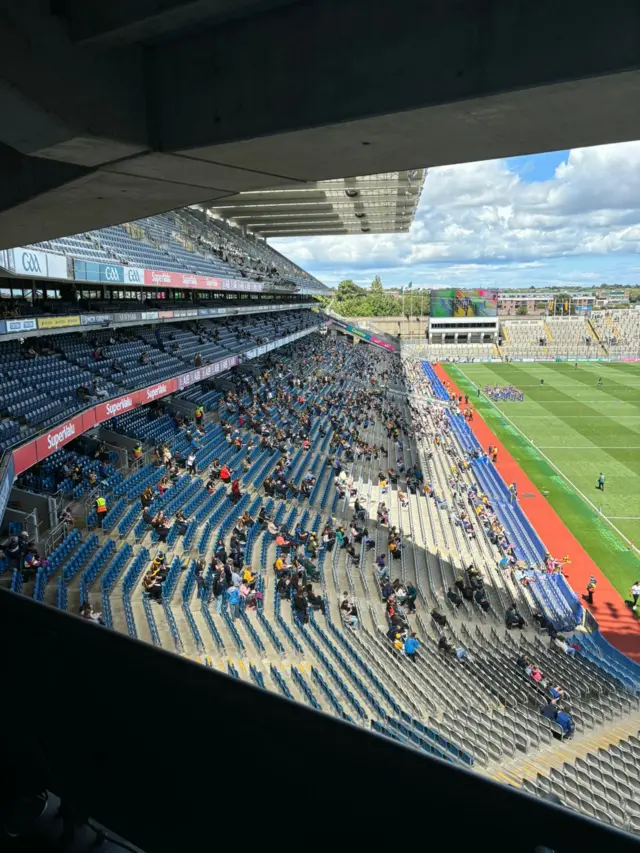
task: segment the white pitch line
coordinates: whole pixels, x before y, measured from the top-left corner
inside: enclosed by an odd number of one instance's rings
[[[618,449],[631,450],[640,450],[640,446],[599,446],[595,445],[583,446],[569,446],[565,445],[557,446],[543,446],[537,445],[538,449],[567,449],[571,450],[575,449],[586,450],[609,450],[613,449],[620,450]]]
[[[559,467],[553,463],[551,459],[536,446],[509,417],[504,414],[492,401],[490,401],[497,412],[502,415],[521,436],[537,450],[540,454],[548,463],[595,512],[608,523],[625,542],[636,552],[640,554],[640,549],[635,546],[619,529],[616,525],[611,522],[607,516],[603,515],[600,509],[579,489],[575,485]],[[465,378],[469,381],[473,383],[463,370],[457,365],[456,365]]]
[[[640,415],[623,415],[615,413],[612,415],[593,415],[589,414],[581,415],[572,415],[560,416],[561,421],[571,418],[577,418],[581,419],[585,418],[590,419],[608,419],[615,418],[616,420],[621,419],[640,419]],[[550,413],[534,415],[518,414],[518,418],[535,419],[547,419],[550,417]],[[509,420],[505,413],[497,406],[491,402],[499,413]]]
[[[609,519],[618,520],[640,520],[640,516],[636,517],[618,517],[608,516],[605,518]]]

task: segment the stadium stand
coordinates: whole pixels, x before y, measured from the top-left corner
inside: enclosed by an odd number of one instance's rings
[[[626,309],[614,311],[595,311],[586,316],[526,319],[502,318],[500,322],[500,340],[495,344],[484,344],[460,342],[446,344],[408,341],[403,344],[403,351],[412,353],[414,357],[425,358],[432,362],[459,361],[463,362],[520,359],[541,361],[559,359],[640,358],[640,312]]]
[[[610,311],[600,311],[592,312],[590,319],[601,341],[612,356],[629,352],[640,353],[640,312],[636,310],[614,310]]]
[[[72,444],[27,474],[34,491],[64,483],[77,524],[50,552],[27,563],[25,544],[17,538],[17,558],[9,547],[0,584],[105,625],[426,752],[540,796],[555,792],[563,804],[622,828],[638,832],[638,668],[596,636],[576,631],[581,607],[516,500],[478,446],[463,417],[450,410],[448,393],[427,363],[403,362],[397,356],[338,338],[313,335],[265,356],[256,372],[233,371],[224,384],[204,382],[184,390],[177,399],[190,414],[170,403],[125,413],[105,425],[113,432],[142,441],[144,456],[129,470],[117,469],[109,456],[97,461]],[[85,495],[104,497],[108,512],[100,519]],[[187,364],[195,341],[181,335],[175,339]],[[99,490],[91,491],[89,475],[99,469]]]
[[[137,267],[166,271],[187,272],[225,278],[246,278],[261,282],[278,282],[284,279],[296,285],[323,293],[326,289],[319,281],[283,256],[261,239],[249,233],[245,233],[222,220],[213,218],[196,209],[187,209],[86,233],[45,241],[32,247],[84,260],[105,263],[120,263]]]
[[[587,317],[551,317],[525,321],[503,320],[501,326],[503,342],[501,349],[502,356],[512,358],[527,358],[539,360],[553,358],[561,359],[636,356],[640,353],[640,313],[632,310],[594,311]]]
[[[275,339],[317,324],[317,315],[306,311],[298,311],[216,320],[205,320],[181,325],[167,324],[155,332],[142,326],[133,329],[97,331],[88,336],[73,333],[26,340],[23,344],[16,340],[0,343],[0,375],[2,382],[0,393],[0,452],[43,429],[54,425],[88,404],[116,396],[124,390],[136,389],[184,373],[189,366],[199,366],[226,356],[238,355]]]
[[[486,361],[499,356],[494,344],[473,344],[465,343],[451,344],[425,343],[412,346],[412,350],[417,354],[433,362],[445,361]]]
[[[533,357],[542,358],[547,356],[546,348],[549,343],[543,320],[516,322],[502,321],[502,329],[503,343],[501,348],[504,355],[511,357]]]
[[[596,333],[589,320],[578,318],[556,318],[548,317],[545,326],[553,355],[561,356],[565,354],[570,354],[577,357],[598,357],[606,352],[601,348]]]

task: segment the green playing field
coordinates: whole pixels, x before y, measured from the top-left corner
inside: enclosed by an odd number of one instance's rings
[[[444,365],[452,379],[464,393],[469,393],[476,408],[533,481],[547,495],[550,503],[623,596],[628,597],[630,585],[640,577],[640,558],[629,542],[640,548],[640,365],[615,363],[566,363],[519,363],[465,364]],[[490,402],[484,394],[478,399],[475,387],[514,385],[525,394],[524,402]],[[604,492],[596,488],[601,471],[605,476]]]

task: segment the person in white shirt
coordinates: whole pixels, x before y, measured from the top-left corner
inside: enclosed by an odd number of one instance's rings
[[[554,638],[553,642],[556,648],[557,648],[565,654],[570,655],[575,654],[575,650],[570,646],[566,640],[562,635],[559,635]]]
[[[633,599],[632,608],[634,610],[636,610],[638,606],[638,600],[640,597],[640,579],[633,584],[631,588],[631,594]]]
[[[187,457],[186,462],[186,467],[189,473],[193,475],[196,475],[195,455],[193,452],[190,452]]]

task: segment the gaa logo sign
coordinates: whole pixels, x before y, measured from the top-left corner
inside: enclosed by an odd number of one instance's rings
[[[23,252],[22,257],[22,266],[24,271],[36,274],[43,274],[38,256],[32,252]]]
[[[136,283],[140,284],[141,280],[140,273],[138,269],[125,269],[127,282],[132,283]]]
[[[105,273],[104,273],[106,281],[119,282],[118,268],[114,266],[106,266],[105,269]]]

